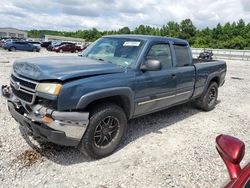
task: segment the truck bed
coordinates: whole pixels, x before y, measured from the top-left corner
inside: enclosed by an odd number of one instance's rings
[[[226,72],[226,62],[221,60],[207,60],[193,59],[193,61],[196,71],[196,76],[195,91],[194,96],[199,96],[204,90],[207,85],[206,85],[212,77],[217,79],[218,83],[219,87],[220,86],[224,83]]]
[[[201,63],[213,62],[217,62],[219,60],[207,60],[199,59],[195,58],[194,60],[193,58],[193,62],[194,64]]]

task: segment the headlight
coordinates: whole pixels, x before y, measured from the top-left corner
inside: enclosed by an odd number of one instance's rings
[[[54,95],[56,95],[56,97],[59,93],[62,86],[61,84],[55,83],[39,83],[37,87],[37,91],[40,92],[49,94]]]

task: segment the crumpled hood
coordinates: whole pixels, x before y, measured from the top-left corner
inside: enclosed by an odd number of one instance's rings
[[[64,81],[68,79],[72,79],[80,77],[86,77],[105,74],[117,73],[124,72],[124,68],[110,63],[98,60],[90,59],[85,57],[75,56],[55,56],[53,57],[42,57],[25,59],[21,59],[15,62],[13,66],[14,72],[27,78],[39,81],[46,80],[59,80]]]

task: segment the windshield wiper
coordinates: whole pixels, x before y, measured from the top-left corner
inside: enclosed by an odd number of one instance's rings
[[[101,58],[94,58],[101,61],[107,62],[112,64],[112,62],[110,61],[105,60]]]

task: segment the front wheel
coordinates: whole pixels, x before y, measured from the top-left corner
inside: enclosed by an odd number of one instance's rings
[[[216,82],[212,82],[209,86],[205,93],[199,98],[196,101],[196,106],[200,109],[204,110],[205,111],[209,111],[213,109],[214,109],[215,106],[217,102],[218,92],[218,84]]]
[[[95,159],[99,159],[108,156],[116,150],[125,134],[127,129],[127,119],[125,114],[121,107],[115,104],[109,103],[104,104],[96,106],[94,111],[91,113],[88,127],[78,147],[80,151],[91,158]]]
[[[11,51],[16,51],[16,48],[14,47],[12,47],[8,50]]]

